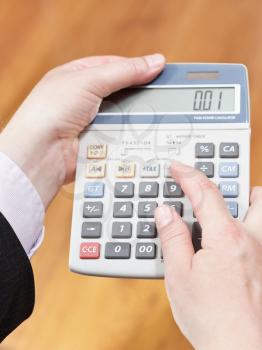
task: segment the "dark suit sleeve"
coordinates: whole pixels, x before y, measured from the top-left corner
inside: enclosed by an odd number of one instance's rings
[[[30,262],[21,244],[12,228],[2,214],[0,212],[0,341],[1,341],[27,318],[31,315],[34,305],[35,294],[34,285],[34,281],[32,269]]]

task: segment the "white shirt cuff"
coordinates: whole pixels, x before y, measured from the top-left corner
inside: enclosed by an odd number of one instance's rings
[[[0,152],[0,211],[4,216],[11,226],[16,234],[24,249],[29,258],[31,257],[40,245],[44,236],[44,232],[43,223],[45,211],[41,198],[31,182],[24,172],[8,157],[4,154]]]

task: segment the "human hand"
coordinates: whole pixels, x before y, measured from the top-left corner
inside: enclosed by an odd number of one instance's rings
[[[155,214],[157,227],[162,245],[165,268],[165,282],[174,318],[182,331],[196,349],[201,350],[253,350],[262,349],[262,219],[261,215],[262,205],[262,188],[256,187],[251,194],[251,205],[244,222],[233,219],[229,213],[216,185],[208,179],[205,175],[194,169],[177,162],[173,162],[171,170],[174,178],[181,186],[185,194],[191,201],[195,215],[202,228],[202,249],[195,254],[192,244],[190,232],[181,217],[171,207],[161,206],[157,208]]]
[[[47,73],[35,87],[17,111],[0,136],[0,150],[6,154],[18,164],[31,180],[41,197],[46,208],[62,184],[72,181],[75,173],[78,144],[78,134],[94,119],[103,98],[115,91],[133,85],[144,84],[150,81],[160,73],[164,66],[165,60],[162,55],[156,54],[137,58],[127,58],[116,56],[103,56],[83,58],[66,64],[56,68]]]

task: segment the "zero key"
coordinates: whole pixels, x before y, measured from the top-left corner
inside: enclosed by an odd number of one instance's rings
[[[128,259],[130,258],[131,250],[131,244],[129,243],[117,243],[107,242],[105,246],[105,258],[108,259]]]

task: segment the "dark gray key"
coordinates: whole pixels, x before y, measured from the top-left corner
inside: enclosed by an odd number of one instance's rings
[[[140,238],[155,238],[157,235],[156,227],[155,222],[138,222],[137,225],[137,237]]]
[[[113,212],[113,217],[118,218],[128,218],[132,217],[133,211],[133,203],[131,202],[116,202],[114,203]]]
[[[154,243],[137,243],[136,248],[136,259],[152,259],[156,258],[156,244]]]
[[[112,237],[115,238],[130,238],[132,235],[132,224],[129,222],[113,222],[112,229]]]
[[[196,252],[201,249],[202,249],[201,243],[202,235],[202,230],[200,224],[198,222],[194,222],[192,226],[192,241],[195,251]]]
[[[179,198],[184,196],[183,192],[180,186],[174,182],[165,182],[164,185],[163,192],[163,196],[166,198]]]
[[[86,202],[84,203],[83,212],[83,217],[86,218],[101,218],[103,213],[103,204],[104,203],[96,201],[98,202]]]
[[[159,184],[156,182],[141,182],[139,185],[139,197],[144,198],[153,198],[158,196],[159,188]]]
[[[198,158],[214,158],[215,148],[213,143],[196,143],[195,148],[195,157]]]
[[[168,205],[174,207],[177,212],[180,216],[183,216],[183,203],[178,201],[164,201],[163,204]]]
[[[116,198],[130,198],[134,197],[134,183],[130,182],[116,182],[115,185],[114,194]]]
[[[239,147],[238,143],[221,143],[219,149],[219,154],[221,158],[238,158],[239,156]]]
[[[211,162],[196,162],[195,164],[195,168],[201,171],[209,178],[215,177],[214,176],[214,164]]]
[[[129,259],[131,254],[131,247],[130,243],[114,243],[108,242],[110,243],[106,243],[105,248],[105,258],[108,259]]]
[[[154,212],[157,206],[157,202],[139,202],[138,207],[138,217],[141,218],[153,218],[154,216]]]
[[[101,222],[83,222],[82,226],[81,237],[84,238],[100,238],[101,236],[102,226]]]

